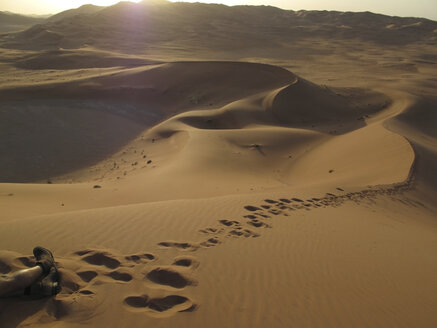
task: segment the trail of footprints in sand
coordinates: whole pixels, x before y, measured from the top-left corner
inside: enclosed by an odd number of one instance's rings
[[[175,259],[170,266],[164,266],[156,267],[147,273],[146,276],[150,283],[158,285],[171,287],[172,289],[181,290],[188,286],[196,285],[196,281],[190,277],[190,272],[199,266],[196,259],[191,257],[180,257]],[[179,312],[191,312],[195,310],[197,306],[195,303],[185,296],[177,294],[173,294],[159,298],[152,298],[145,294],[128,296],[124,299],[124,303],[130,310],[156,312],[161,313],[170,311],[174,313]]]
[[[186,255],[177,257],[168,265],[156,265],[157,257],[153,254],[147,252],[127,255],[113,254],[106,250],[89,249],[75,252],[70,258],[64,258],[59,266],[62,274],[63,291],[53,300],[55,309],[52,315],[58,319],[63,316],[77,312],[72,304],[89,309],[99,298],[99,285],[111,283],[116,284],[128,284],[132,281],[136,282],[143,281],[148,290],[159,290],[160,297],[155,297],[142,293],[127,296],[120,301],[128,311],[148,314],[156,317],[183,312],[192,312],[199,306],[184,294],[184,289],[198,285],[193,275],[199,263],[194,256]],[[176,249],[180,251],[194,252],[200,249],[206,249],[219,245],[227,240],[238,238],[254,238],[259,237],[262,231],[272,227],[273,218],[279,215],[288,216],[295,211],[309,211],[317,208],[331,206],[339,206],[348,201],[359,203],[363,201],[372,202],[375,197],[382,194],[394,196],[409,188],[409,184],[391,186],[390,188],[369,189],[358,192],[347,193],[341,188],[337,188],[336,192],[340,194],[327,193],[324,197],[316,198],[302,199],[295,197],[275,199],[266,199],[259,205],[248,205],[244,206],[246,213],[239,219],[221,219],[217,221],[216,225],[207,227],[199,231],[204,238],[198,242],[163,241],[157,244],[162,249]],[[20,257],[16,259],[21,265],[30,266],[35,265],[30,257]],[[8,266],[0,260],[0,268],[3,272],[7,272]]]
[[[277,215],[288,216],[294,211],[304,210],[309,211],[317,208],[330,206],[337,207],[349,200],[359,204],[363,201],[372,202],[377,195],[395,195],[409,189],[410,181],[404,184],[394,185],[388,188],[368,189],[357,192],[346,193],[342,188],[338,187],[336,191],[339,195],[328,193],[323,197],[315,197],[304,200],[296,197],[273,199],[265,199],[263,203],[257,206],[251,205],[243,206],[247,212],[240,220],[228,219],[219,219],[216,225],[199,230],[202,235],[207,235],[205,240],[198,242],[163,241],[157,244],[162,248],[175,248],[182,251],[194,252],[202,248],[210,248],[221,244],[230,238],[258,238],[262,229],[271,228],[271,219]],[[170,306],[177,306],[183,303],[183,306],[178,308],[179,312],[193,311],[197,306],[184,296],[171,295],[162,299],[151,299],[145,295],[127,297],[124,302],[134,308],[147,308],[157,311],[165,310]],[[170,286],[174,288],[184,288],[190,285],[195,285],[195,282],[185,277],[180,271],[174,270],[169,267],[159,267],[149,272],[146,277],[153,283]],[[198,263],[193,258],[180,258],[174,262],[173,266],[197,267]]]
[[[56,297],[53,315],[56,319],[78,311],[82,306],[90,311],[94,304],[101,301],[98,290],[100,285],[107,284],[127,284],[133,280],[144,281],[145,285],[155,290],[160,290],[159,294],[165,294],[161,297],[152,297],[144,293],[137,295],[130,295],[121,300],[127,311],[142,312],[157,317],[164,315],[194,311],[197,305],[193,301],[181,294],[185,287],[196,285],[196,281],[192,278],[192,273],[197,267],[199,263],[194,257],[188,256],[176,257],[170,265],[149,267],[157,260],[156,256],[150,253],[143,253],[128,255],[113,254],[106,250],[97,250],[89,249],[75,252],[71,258],[66,258],[58,265],[62,276],[63,291]],[[73,310],[71,304],[76,304],[77,309]]]
[[[347,193],[340,187],[336,188],[336,192],[341,194],[326,193],[323,197],[315,197],[304,200],[296,197],[273,199],[265,199],[263,203],[259,205],[247,205],[243,208],[248,212],[240,220],[228,219],[219,219],[216,225],[199,230],[200,233],[207,236],[207,239],[200,242],[190,242],[168,241],[160,242],[158,245],[165,248],[175,248],[187,251],[195,251],[201,248],[207,248],[219,245],[224,242],[227,238],[237,237],[255,238],[260,236],[263,229],[272,227],[272,217],[280,215],[285,216],[289,216],[295,211],[305,210],[306,211],[322,207],[337,207],[348,201],[352,201],[359,204],[363,201],[372,202],[375,197],[379,195],[395,195],[407,190],[410,186],[411,180],[403,184],[393,185],[387,188],[367,189],[360,191]],[[412,204],[415,206],[420,204]]]

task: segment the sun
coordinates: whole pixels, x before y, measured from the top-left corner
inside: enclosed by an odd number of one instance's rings
[[[229,6],[240,5],[246,2],[243,0],[203,0],[201,1],[199,0],[199,2],[208,3],[212,3],[223,4]],[[196,0],[169,0],[172,2],[196,2]]]
[[[82,1],[74,1],[72,2],[82,3],[79,5],[86,4],[92,4],[100,6],[107,6],[115,4],[121,1],[119,0],[100,0],[84,1],[80,0]],[[143,0],[129,0],[131,2],[135,2],[137,3]],[[69,2],[71,1],[66,1]]]

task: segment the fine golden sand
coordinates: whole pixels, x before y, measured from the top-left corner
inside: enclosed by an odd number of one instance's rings
[[[0,327],[12,327],[437,327],[437,223],[436,219],[437,168],[437,78],[437,37],[387,40],[386,32],[369,36],[365,26],[380,18],[368,13],[360,14],[362,33],[355,38],[314,23],[298,38],[282,43],[269,37],[268,28],[249,38],[250,31],[238,30],[235,35],[222,32],[224,6],[190,5],[197,25],[210,23],[199,19],[206,7],[219,11],[210,39],[187,37],[186,20],[173,20],[164,37],[148,32],[149,48],[144,49],[137,34],[129,49],[117,39],[121,36],[101,31],[102,37],[93,39],[109,15],[122,13],[135,4],[110,6],[101,18],[92,6],[94,23],[90,28],[89,46],[81,43],[84,34],[70,32],[88,19],[66,15],[24,33],[0,35],[0,273],[7,273],[34,265],[31,249],[37,244],[52,249],[62,274],[62,292],[51,299],[17,298],[0,299]],[[157,3],[153,10],[175,14],[185,6]],[[273,8],[236,7],[234,15],[262,13]],[[426,30],[428,21],[391,36],[412,38],[412,28]],[[178,42],[172,43],[167,38],[177,32],[181,25]]]

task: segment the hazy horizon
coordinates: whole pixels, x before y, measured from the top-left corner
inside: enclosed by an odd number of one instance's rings
[[[209,3],[218,3],[228,5],[269,5],[284,9],[293,10],[321,10],[344,11],[360,12],[367,11],[393,16],[414,17],[420,17],[437,20],[437,1],[431,0],[417,0],[414,4],[409,1],[386,0],[384,3],[378,0],[369,0],[358,2],[354,2],[338,0],[327,1],[317,0],[295,0],[291,4],[289,0],[205,0],[198,2]],[[40,15],[55,14],[70,9],[76,8],[86,4],[91,4],[103,6],[109,6],[121,1],[118,0],[74,0],[68,1],[42,0],[37,2],[30,0],[0,0],[0,11],[6,11],[28,15]],[[172,2],[196,2],[187,0],[169,0]],[[142,0],[131,0],[131,2],[139,2]]]

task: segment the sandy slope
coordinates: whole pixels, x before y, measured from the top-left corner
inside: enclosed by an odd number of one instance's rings
[[[187,50],[182,62],[180,49],[172,49],[161,56],[130,55],[99,49],[78,49],[34,52],[0,48],[2,74],[0,88],[0,274],[33,265],[31,250],[37,244],[52,248],[62,273],[64,290],[57,297],[43,299],[25,298],[0,299],[1,327],[436,327],[437,297],[436,173],[436,58],[431,56],[436,47],[431,41],[397,49],[370,43],[343,42],[320,38],[320,43],[304,42],[289,53],[290,47],[272,49],[270,58],[260,48],[243,54],[236,50],[199,55]],[[242,56],[251,61],[269,64],[239,62]],[[221,56],[231,62],[210,61]],[[362,21],[376,17],[363,15]]]
[[[394,326],[398,327],[416,325],[429,328],[435,323],[432,309],[436,302],[433,289],[435,266],[435,207],[420,196],[420,182],[427,170],[412,170],[416,155],[407,139],[385,128],[387,124],[401,130],[400,123],[390,123],[415,107],[412,97],[387,95],[362,90],[321,88],[291,74],[284,87],[270,86],[270,92],[251,88],[253,95],[216,109],[187,110],[143,131],[109,158],[91,167],[54,178],[55,184],[2,184],[2,237],[1,268],[4,273],[30,264],[33,260],[27,255],[34,244],[43,244],[53,249],[62,268],[64,287],[62,294],[50,300],[2,300],[1,319],[10,326],[31,324],[73,327],[85,324],[89,326],[211,326],[215,327],[252,326],[303,327]],[[233,71],[236,75],[245,65],[234,64]],[[221,64],[201,64],[208,68]],[[303,105],[309,106],[306,111],[299,112]],[[83,181],[77,185],[63,182]],[[239,90],[244,95],[249,88]]]

